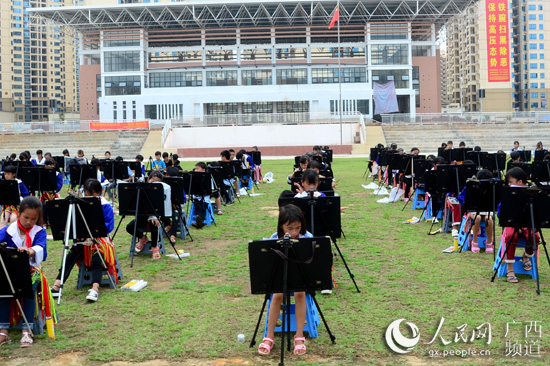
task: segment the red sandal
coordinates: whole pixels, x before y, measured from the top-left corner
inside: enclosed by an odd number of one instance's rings
[[[160,259],[161,257],[161,255],[159,251],[160,250],[158,246],[156,247],[155,247],[151,249],[152,253],[152,258],[155,259]]]
[[[306,351],[305,341],[305,337],[296,337],[295,335],[294,340],[294,354],[297,355],[305,355]],[[296,344],[296,341],[301,341],[304,343],[300,344]]]
[[[269,355],[270,352],[273,347],[274,343],[274,340],[270,338],[266,337],[264,338],[263,338],[262,342],[259,346],[258,350],[259,354],[264,355]],[[264,343],[267,341],[272,343],[270,344]]]

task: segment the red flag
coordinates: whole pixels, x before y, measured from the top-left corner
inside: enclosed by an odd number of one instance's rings
[[[335,25],[336,21],[339,21],[339,7],[337,6],[328,29],[330,29]]]

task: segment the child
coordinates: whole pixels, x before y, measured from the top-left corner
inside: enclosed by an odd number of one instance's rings
[[[262,173],[261,172],[261,166],[260,164],[256,164],[254,170],[254,179],[256,182],[257,183],[262,183],[263,181]],[[252,149],[253,152],[257,152],[259,151],[257,146],[253,146]]]
[[[221,193],[224,199],[226,205],[230,205],[234,204],[234,192],[232,188],[235,182],[234,178],[223,179],[223,185],[220,187]],[[230,162],[230,153],[227,149],[220,152],[221,161],[226,163]]]
[[[104,176],[101,171],[101,163],[99,159],[92,159],[91,164],[92,165],[96,166],[96,178],[99,182],[103,190],[105,188],[109,185],[109,182]]]
[[[88,161],[84,154],[84,151],[81,149],[80,148],[77,152],[77,158],[75,159],[77,164],[83,165],[88,164]]]
[[[180,171],[182,170],[180,161],[179,160],[179,156],[176,154],[172,154],[172,166],[176,168]]]
[[[519,141],[514,141],[514,148],[510,151],[510,155],[513,152],[518,151],[522,151],[522,150],[519,146]]]
[[[144,158],[143,155],[139,154],[137,156],[136,154],[135,160],[136,162],[140,162],[141,168],[141,178],[139,178],[139,181],[143,182],[145,179],[145,165],[143,162]]]
[[[280,208],[277,230],[269,239],[277,239],[282,238],[288,233],[293,238],[309,238],[313,236],[306,229],[305,218],[301,209],[294,205],[290,204]],[[303,333],[307,309],[306,306],[305,292],[294,292],[295,304],[296,333],[294,337],[294,354],[299,355],[305,355],[306,351],[305,340]],[[261,355],[268,355],[273,347],[274,341],[274,332],[280,313],[283,297],[283,293],[274,293],[272,297],[268,315],[268,324],[267,335],[259,346],[258,351]]]
[[[166,168],[171,167],[173,163],[170,157],[170,156],[167,152],[163,152],[162,157],[163,160],[165,164]]]
[[[526,247],[522,259],[524,270],[528,271],[532,269],[532,264],[531,259],[534,255],[534,249],[532,246],[532,231],[528,228],[523,228],[516,230],[512,227],[505,227],[503,230],[503,239],[506,244],[510,243],[506,253],[505,263],[507,264],[507,282],[512,283],[518,283],[518,279],[515,275],[513,265],[515,262],[515,252],[518,238],[522,238],[526,240]],[[520,168],[515,167],[506,172],[506,181],[509,187],[528,187],[526,173]],[[538,233],[534,233],[537,243],[540,239]]]
[[[242,164],[243,174],[241,179],[239,183],[239,188],[247,187],[245,189],[251,190],[253,194],[253,179],[250,175],[250,171],[255,169],[255,166],[252,157],[248,155],[244,149],[241,149],[236,156],[237,160],[240,160]]]
[[[82,244],[73,245],[69,251],[66,258],[66,264],[63,283],[67,280],[75,264],[84,265],[92,268],[92,287],[89,291],[85,299],[95,302],[98,300],[98,293],[104,268],[100,255],[102,256],[110,275],[114,277],[116,282],[118,282],[114,245],[109,236],[101,238],[88,239]],[[85,197],[100,197],[104,216],[106,229],[108,235],[114,228],[114,216],[112,208],[105,198],[101,197],[102,191],[102,187],[98,180],[94,179],[87,179],[83,185]],[[54,295],[58,295],[61,284],[61,268],[55,282],[51,290]]]
[[[482,220],[486,222],[486,233],[487,237],[485,253],[493,253],[494,249],[493,242],[493,224],[494,224],[492,212],[481,212],[477,215],[473,211],[470,215],[470,219],[475,220],[472,227],[473,235],[471,250],[474,254],[480,252],[480,249],[478,245],[478,238],[480,226]],[[483,169],[476,174],[476,178],[479,180],[486,180],[494,178],[492,174],[489,170]],[[464,202],[461,196],[464,196],[465,191],[465,187],[457,199],[463,203]],[[466,231],[469,229],[465,226]]]
[[[295,197],[298,198],[308,198],[308,192],[313,192],[313,197],[323,197],[327,196],[322,192],[318,192],[317,190],[319,183],[319,175],[315,171],[311,170],[305,170],[302,175],[301,180],[301,184],[295,183],[298,192]]]
[[[17,167],[11,165],[5,167],[4,172],[4,180],[15,180],[18,182],[19,190],[19,194],[20,200],[23,200],[24,198],[29,196],[29,192],[24,184],[21,180],[16,178]],[[0,228],[2,228],[16,221],[18,216],[18,210],[16,206],[4,206],[1,213]]]
[[[166,170],[166,165],[165,163],[161,158],[162,155],[160,151],[156,151],[155,154],[155,159],[152,163],[152,168],[153,170],[164,171]]]
[[[31,160],[31,161],[35,166],[40,165],[44,165],[46,160],[43,156],[43,151],[41,150],[37,150],[36,153],[37,157],[32,159]]]
[[[42,203],[35,197],[27,197],[20,203],[20,215],[18,220],[6,227],[0,229],[0,242],[6,242],[8,248],[16,248],[18,252],[24,252],[28,254],[32,277],[33,297],[21,299],[23,312],[29,324],[30,329],[23,325],[22,337],[20,343],[21,347],[30,347],[33,342],[32,328],[41,333],[40,325],[45,317],[53,317],[53,322],[57,323],[53,301],[46,279],[41,268],[41,263],[47,258],[46,241],[46,232],[41,225],[42,211]],[[17,324],[22,316],[18,314],[16,319],[10,318],[12,306],[16,304],[10,299],[0,299],[0,346],[8,341],[8,328]]]
[[[43,191],[39,201],[43,202],[43,208],[44,216],[46,219],[48,218],[46,210],[46,201],[50,201],[55,199],[59,197],[57,193],[61,191],[63,184],[63,175],[56,170],[56,183],[57,183],[55,191]],[[46,159],[44,166],[55,170],[56,164],[55,160],[51,159]],[[44,223],[47,224],[47,222]],[[46,221],[48,220],[43,220]]]
[[[200,228],[204,227],[204,220],[206,217],[206,212],[208,204],[210,201],[210,196],[197,196],[193,195],[193,201],[195,209],[196,216],[195,221],[191,222],[193,227]],[[220,193],[214,189],[214,183],[213,178],[211,178],[212,196],[214,196],[217,208],[217,215],[223,215]],[[194,171],[199,172],[206,172],[206,165],[204,162],[200,162],[195,165]]]
[[[309,168],[308,167],[310,160],[309,156],[305,155],[304,155],[300,157],[298,167],[295,167],[294,172],[290,175],[287,178],[287,182],[288,184],[292,184],[292,183],[291,179],[295,177],[295,173],[298,172],[302,172]]]
[[[104,154],[105,161],[106,160],[111,160],[111,155],[110,151],[106,151]]]
[[[141,252],[148,241],[148,239],[143,229],[150,221],[151,243],[152,259],[161,259],[160,248],[157,246],[159,234],[158,229],[161,225],[156,216],[148,216],[141,215],[135,220],[130,221],[126,227],[126,231],[132,236],[134,232],[134,226],[137,225],[136,234],[136,238],[140,240],[135,244],[135,252],[137,253]],[[159,171],[152,171],[149,176],[148,183],[158,183],[163,185],[164,197],[165,216],[160,218],[165,226],[170,224],[170,217],[172,216],[171,203],[171,187],[165,183],[162,182],[163,176]]]

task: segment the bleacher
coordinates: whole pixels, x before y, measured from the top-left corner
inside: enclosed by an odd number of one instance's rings
[[[438,149],[442,142],[452,141],[457,148],[460,141],[464,141],[468,147],[481,146],[483,151],[494,152],[502,150],[508,153],[513,147],[513,142],[518,139],[521,148],[534,149],[538,141],[542,141],[545,147],[550,146],[550,123],[519,123],[510,122],[506,123],[479,123],[409,124],[405,123],[389,125],[382,124],[386,144],[395,143],[406,151],[415,146],[419,148],[422,154],[436,154]]]
[[[133,160],[137,154],[139,154],[149,133],[149,130],[118,130],[114,131],[82,131],[76,132],[13,134],[0,134],[0,157],[4,158],[12,153],[19,153],[26,150],[30,151],[33,158],[37,149],[42,149],[44,153],[49,152],[54,156],[61,156],[64,149],[68,149],[71,156],[75,156],[78,149],[83,149],[87,158],[92,158],[92,156],[103,158],[106,150],[110,151],[113,158],[117,156],[121,156],[126,160]]]

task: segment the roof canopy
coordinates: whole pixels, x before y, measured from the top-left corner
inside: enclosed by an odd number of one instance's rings
[[[328,25],[336,8],[337,2],[333,0],[301,1],[260,1],[212,0],[206,1],[193,0],[174,3],[156,3],[101,6],[56,7],[48,8],[28,8],[29,13],[34,16],[32,22],[52,25],[54,23],[70,27],[79,32],[97,31],[102,29],[125,28],[166,29],[229,28]],[[451,17],[459,14],[476,0],[430,0],[408,1],[403,0],[391,1],[369,0],[365,1],[340,1],[340,21],[342,25],[357,25],[369,22],[410,22],[435,24],[437,29]]]

